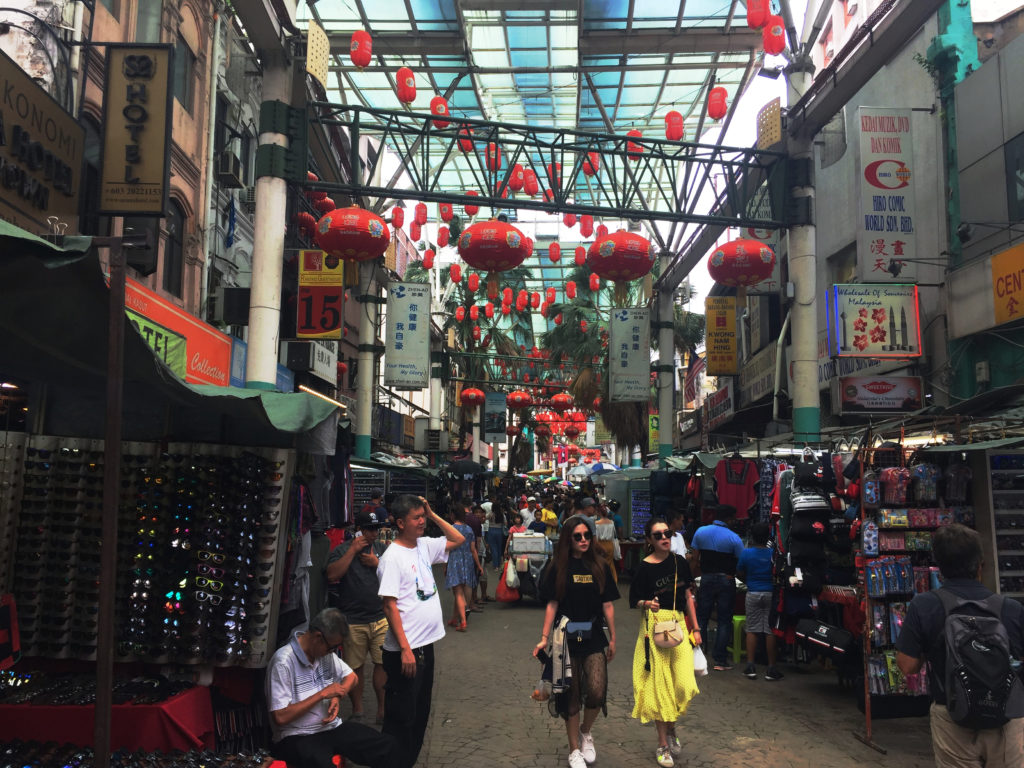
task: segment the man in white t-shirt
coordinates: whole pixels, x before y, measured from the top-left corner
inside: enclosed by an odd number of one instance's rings
[[[523,525],[529,528],[530,524],[538,517],[539,510],[536,496],[530,496],[527,500],[527,506],[519,511],[523,518]]]
[[[333,757],[339,754],[352,761],[375,768],[399,768],[401,753],[394,738],[360,723],[342,721],[339,715],[340,702],[357,681],[353,670],[335,653],[348,633],[345,617],[338,609],[328,608],[314,616],[305,632],[297,631],[287,644],[276,651],[267,668],[266,693],[273,741],[272,754],[276,758],[304,768],[333,768]]]
[[[672,532],[671,545],[670,552],[687,558],[688,549],[686,545],[682,531],[684,523],[683,515],[676,513],[669,522],[669,527]]]
[[[430,713],[434,660],[433,643],[445,636],[443,614],[432,565],[447,562],[448,553],[464,543],[464,536],[449,523],[436,515],[423,497],[404,495],[397,498],[390,509],[399,533],[380,558],[377,573],[380,583],[379,592],[389,627],[383,646],[383,664],[388,677],[385,687],[385,714],[382,732],[393,736],[399,744],[401,768],[413,768],[422,746]],[[424,536],[428,519],[443,531],[445,538]]]

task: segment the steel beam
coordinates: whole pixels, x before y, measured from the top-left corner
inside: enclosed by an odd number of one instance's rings
[[[637,29],[627,36],[620,30],[601,30],[586,32],[581,36],[579,52],[581,59],[586,56],[612,56],[655,53],[662,54],[681,54],[747,52],[761,48],[763,36],[759,30],[750,30],[744,27],[725,32],[719,27],[688,27],[679,35],[665,32],[659,29]]]

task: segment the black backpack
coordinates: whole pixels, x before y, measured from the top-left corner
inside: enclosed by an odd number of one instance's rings
[[[945,610],[944,634],[946,649],[945,690],[948,710],[953,721],[961,726],[977,729],[1002,727],[1011,718],[1024,717],[1024,683],[1011,664],[1012,657],[1008,632],[1002,621],[1003,596],[994,594],[983,600],[967,600],[947,589],[935,590]],[[965,614],[962,609],[970,606],[983,615]]]

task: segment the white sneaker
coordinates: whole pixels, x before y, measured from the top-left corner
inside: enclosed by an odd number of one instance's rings
[[[672,768],[674,765],[674,760],[671,754],[669,747],[658,747],[656,753],[656,760],[659,766],[663,766],[665,768]]]
[[[670,752],[674,757],[680,755],[682,750],[681,743],[674,731],[668,734],[667,742]]]
[[[595,763],[597,757],[596,750],[592,733],[586,733],[580,732],[580,751],[585,761],[589,764]]]
[[[569,768],[586,768],[586,762],[581,751],[578,748],[570,753],[568,760]]]

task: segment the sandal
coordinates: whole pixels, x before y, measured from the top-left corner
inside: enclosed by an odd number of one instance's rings
[[[455,625],[455,630],[459,632],[466,632],[467,630],[467,624],[465,621],[460,624],[456,626]]]

